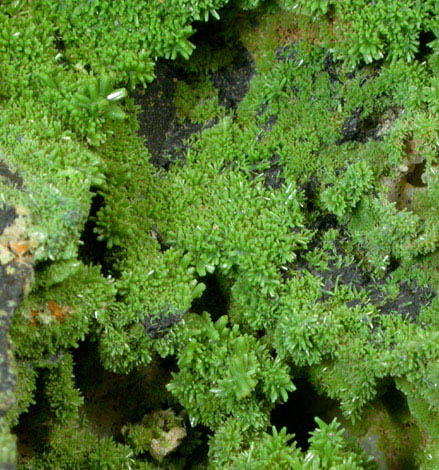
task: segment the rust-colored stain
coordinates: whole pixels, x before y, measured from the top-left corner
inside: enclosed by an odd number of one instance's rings
[[[62,323],[67,315],[71,312],[71,308],[67,306],[63,306],[53,301],[48,301],[45,306],[44,310],[36,310],[31,312],[31,319],[28,325],[37,326],[42,323],[38,320],[37,316],[42,313],[48,313],[55,319],[59,322]]]
[[[24,256],[29,251],[31,247],[31,243],[28,241],[11,242],[13,241],[9,242],[10,249],[14,252],[13,253],[20,257]]]
[[[49,301],[47,304],[47,307],[52,315],[59,321],[62,322],[64,318],[69,311],[69,307],[62,306],[53,301]]]

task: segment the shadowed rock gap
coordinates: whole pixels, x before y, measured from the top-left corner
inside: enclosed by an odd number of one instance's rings
[[[185,74],[174,67],[171,61],[160,60],[157,64],[155,69],[156,79],[144,90],[137,91],[134,97],[136,104],[140,106],[141,110],[138,116],[139,124],[139,134],[145,138],[147,147],[151,155],[151,163],[155,166],[167,170],[172,160],[169,156],[180,152],[184,146],[183,141],[201,129],[202,125],[186,123],[179,124],[176,114],[174,103],[175,88],[178,81],[184,79]]]
[[[0,181],[6,184],[17,188],[18,189],[23,189],[23,178],[19,174],[14,172],[10,169],[6,163],[0,160]]]
[[[199,69],[207,74],[219,93],[220,104],[228,109],[235,109],[249,90],[249,83],[254,74],[254,65],[252,57],[239,40],[239,35],[236,30],[239,26],[239,22],[247,14],[225,7],[220,13],[220,20],[213,20],[207,23],[203,22],[194,23],[195,34],[190,39],[197,48],[186,66],[190,69]],[[252,15],[248,14],[250,20]]]
[[[388,381],[384,388],[383,392],[380,396],[381,401],[391,417],[395,420],[399,419],[405,415],[409,414],[409,410],[406,398],[403,393],[398,390],[395,385],[394,381]]]
[[[208,22],[196,22],[192,25],[196,33],[189,39],[197,48],[188,60],[178,59],[174,61],[166,60],[158,60],[155,70],[156,79],[143,90],[137,90],[134,96],[135,102],[140,108],[138,116],[140,135],[145,138],[145,143],[151,155],[150,161],[154,166],[168,170],[170,165],[177,160],[184,160],[185,151],[189,148],[188,139],[202,130],[210,127],[216,123],[215,119],[202,123],[188,121],[180,122],[174,102],[178,81],[189,82],[208,77],[218,91],[220,104],[227,109],[234,109],[249,91],[249,82],[254,74],[254,65],[250,54],[237,39],[236,25],[233,19],[239,15],[232,9],[219,10],[220,20],[212,19]]]
[[[368,419],[365,424],[369,426],[366,434],[360,441],[360,445],[369,453],[375,457],[379,469],[402,470],[415,470],[419,468],[416,456],[422,440],[421,433],[413,419],[405,396],[396,386],[392,379],[386,377],[379,386],[380,391],[378,399],[371,404],[372,412],[368,414]],[[377,442],[379,446],[373,445],[368,449],[368,442]]]
[[[48,417],[51,416],[48,403],[44,391],[44,374],[40,371],[36,380],[36,386],[34,398],[36,403],[30,405],[28,410],[20,415],[17,425],[12,428],[12,432],[17,436],[17,447],[18,463],[32,456],[37,453],[44,451],[48,441],[50,430],[48,424]]]
[[[155,360],[149,365],[134,371],[129,374],[117,374],[106,370],[101,364],[97,344],[88,338],[73,352],[75,365],[74,369],[76,384],[85,398],[83,411],[90,421],[93,431],[100,436],[113,436],[118,435],[122,426],[130,422],[140,421],[142,417],[155,409],[167,408],[172,397],[166,390],[165,385],[169,382],[172,370],[176,370],[172,360]]]
[[[182,412],[182,408],[167,390],[166,386],[171,379],[171,374],[178,369],[173,358],[162,359],[157,357],[147,366],[138,368],[129,374],[119,374],[108,371],[103,367],[100,361],[97,343],[88,338],[73,352],[75,365],[74,369],[76,384],[84,398],[84,404],[81,411],[87,418],[91,430],[99,437],[112,437],[121,443],[125,441],[121,431],[122,427],[131,423],[140,423],[143,417],[154,411],[172,409],[177,413]],[[207,462],[208,443],[208,436],[211,432],[203,426],[190,427],[188,420],[185,424],[187,434],[180,446],[166,458],[178,462],[182,469],[190,469],[196,464],[201,464]],[[150,459],[146,454],[139,457]]]
[[[110,274],[117,278],[111,260],[114,250],[108,250],[106,242],[98,240],[98,236],[94,231],[96,224],[95,218],[98,212],[105,204],[104,198],[99,194],[95,194],[93,197],[89,215],[80,238],[82,244],[79,245],[78,252],[79,259],[86,265],[97,265],[101,266],[102,274],[107,277]]]
[[[216,321],[220,317],[227,314],[229,306],[229,299],[225,289],[216,273],[212,273],[200,278],[198,282],[202,282],[207,286],[202,296],[194,301],[191,308],[192,312],[200,314],[204,311],[210,312],[213,321]]]
[[[426,161],[424,160],[422,161],[413,165],[406,177],[406,182],[417,188],[427,187],[427,184],[422,181],[422,177],[425,171],[426,167]]]
[[[415,55],[415,60],[421,62],[425,60],[432,50],[429,44],[435,40],[436,38],[435,34],[431,31],[420,31],[419,36],[419,46],[418,51]]]
[[[329,422],[334,413],[334,409],[338,410],[338,403],[330,398],[320,395],[306,378],[294,378],[293,381],[297,389],[289,395],[288,401],[275,407],[271,414],[271,424],[275,426],[279,431],[282,427],[286,427],[289,434],[294,434],[298,446],[304,451],[308,450],[310,433],[317,427],[315,420],[315,416]]]

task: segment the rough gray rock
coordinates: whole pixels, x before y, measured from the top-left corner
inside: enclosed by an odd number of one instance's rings
[[[32,246],[32,241],[28,239],[28,217],[25,208],[2,204],[0,208],[0,470],[15,469],[15,439],[11,435],[6,423],[6,415],[14,402],[15,375],[12,364],[12,355],[8,338],[9,328],[11,319],[16,309],[20,304],[30,287],[33,275],[31,250]]]

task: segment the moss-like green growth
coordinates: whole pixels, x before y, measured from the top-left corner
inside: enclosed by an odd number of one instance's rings
[[[262,5],[257,1],[239,1],[222,11],[224,0],[84,1],[4,1],[0,6],[0,266],[8,280],[22,269],[34,270],[17,296],[22,305],[0,305],[0,312],[16,310],[9,329],[17,378],[14,403],[8,396],[0,432],[0,463],[15,461],[15,429],[22,469],[224,469],[365,470],[377,467],[362,449],[368,418],[379,427],[381,451],[390,466],[408,462],[425,470],[438,467],[439,284],[437,265],[439,238],[438,105],[439,85],[438,10],[435,2],[299,0]],[[108,381],[150,373],[148,399],[121,415],[116,427],[99,431],[89,398],[107,389],[92,380],[84,386],[84,355],[74,352],[86,339]],[[299,450],[286,429],[277,429],[271,414],[277,405],[294,399],[295,379],[305,373],[318,393],[338,401],[340,424],[319,419],[309,438],[309,449]],[[391,377],[407,400],[404,417],[396,423],[382,406],[381,384]],[[27,450],[21,434],[25,420],[38,419],[43,441]],[[168,59],[163,87],[150,86],[156,62]],[[142,96],[135,87],[146,87],[150,107],[142,111],[134,102]],[[410,427],[409,445],[400,445],[405,424]],[[216,297],[211,293],[213,277],[224,293]],[[227,300],[210,308],[208,297]],[[15,225],[10,221],[15,207],[20,214]],[[137,119],[157,120],[150,127]]]
[[[187,120],[197,123],[202,124],[216,118],[221,111],[219,104],[218,92],[215,88],[212,82],[207,79],[203,79],[198,82],[190,83],[183,81],[177,83],[174,101],[180,122]]]
[[[176,416],[172,409],[166,410],[159,410],[143,417],[141,423],[128,425],[122,428],[122,433],[126,436],[126,440],[133,449],[136,455],[144,453],[147,451],[158,461],[162,461],[164,457],[174,450],[180,445],[180,441],[185,438],[187,434],[181,416]]]

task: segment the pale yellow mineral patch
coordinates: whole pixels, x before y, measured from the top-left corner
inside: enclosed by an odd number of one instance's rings
[[[168,454],[176,449],[179,445],[181,440],[186,437],[187,434],[185,429],[182,427],[173,427],[160,438],[152,440],[150,446],[150,453],[152,457],[160,461]]]

